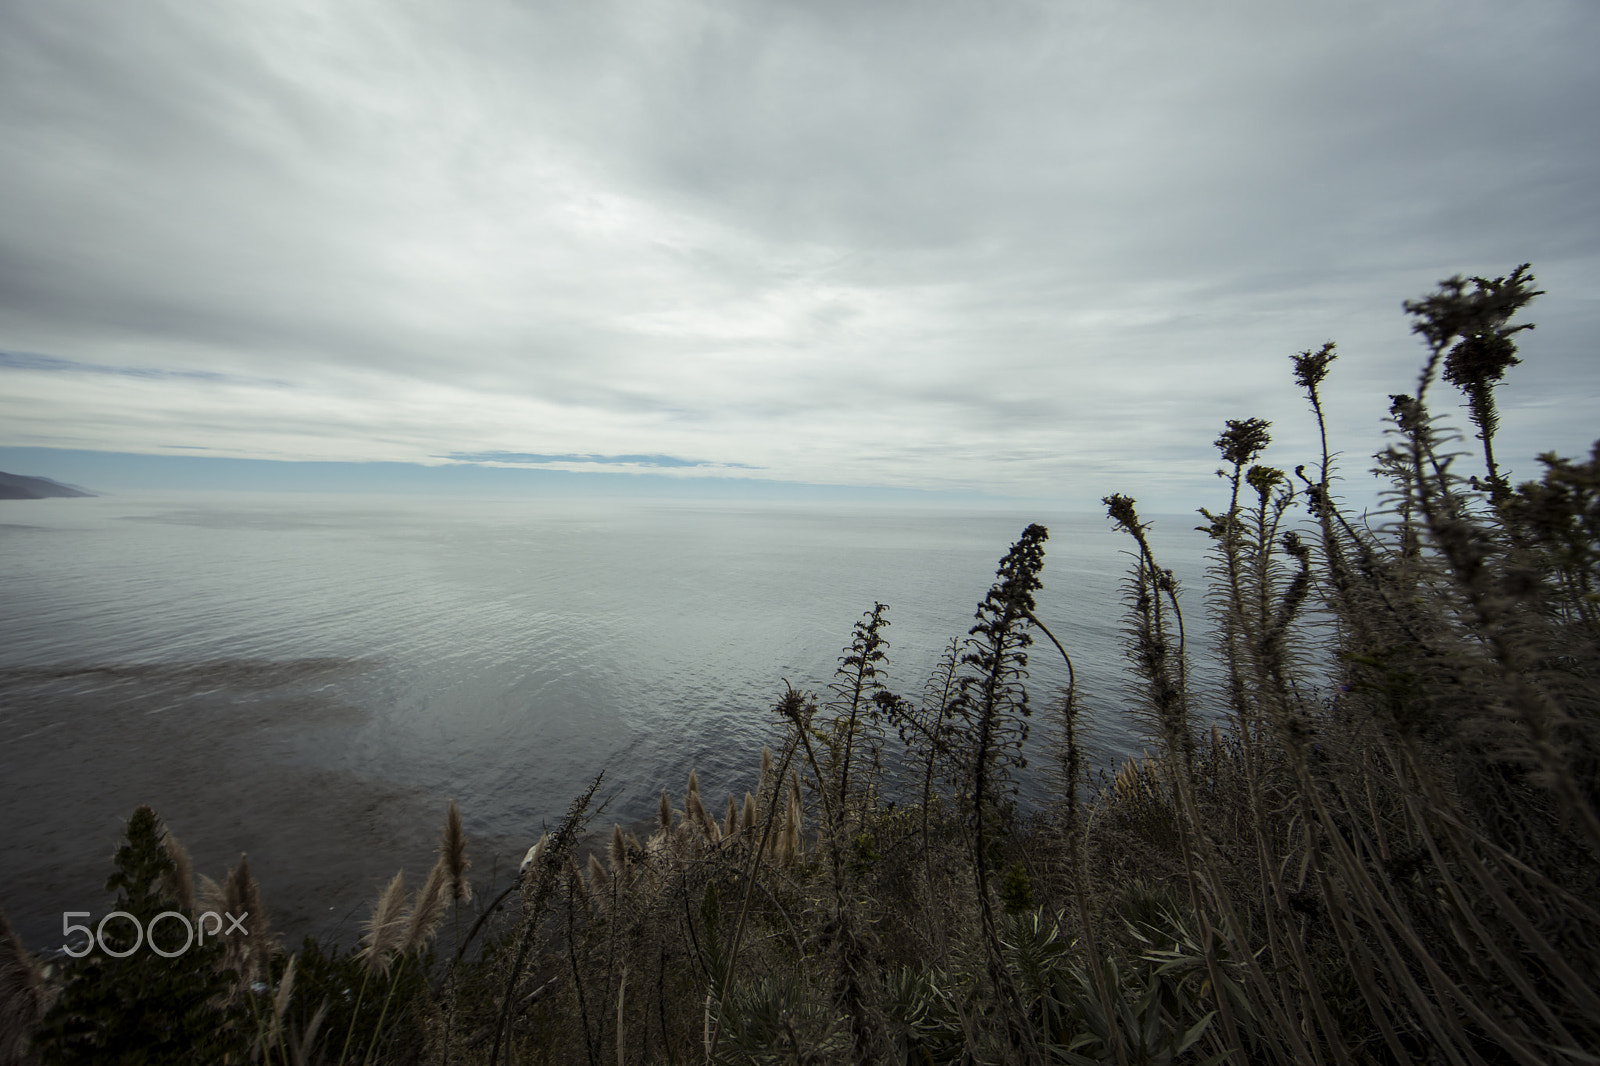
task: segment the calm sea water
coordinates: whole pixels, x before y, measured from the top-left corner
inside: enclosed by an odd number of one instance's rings
[[[1098,716],[1095,745],[1108,762],[1139,747],[1116,715],[1123,697],[1118,597],[1128,544],[1101,515],[955,513],[826,505],[698,506],[678,503],[193,494],[0,502],[0,735],[8,740],[0,760],[0,838],[0,902],[35,939],[60,928],[57,913],[99,887],[118,824],[142,792],[157,792],[169,822],[222,861],[248,843],[277,860],[287,893],[302,881],[291,870],[411,839],[384,826],[459,801],[471,832],[515,846],[555,820],[598,770],[605,769],[606,822],[648,818],[663,785],[678,793],[691,766],[711,797],[750,787],[761,745],[781,735],[770,708],[788,682],[820,693],[863,611],[889,603],[889,687],[916,697],[950,637],[965,635],[1000,558],[1031,520],[1051,528],[1038,613],[1074,654],[1080,687]],[[1164,561],[1197,592],[1206,541],[1186,518],[1160,520],[1154,535]],[[1042,638],[1031,663],[1036,742],[1047,732],[1052,696],[1067,677],[1059,656]],[[361,859],[317,892],[362,896],[386,866],[384,856]],[[280,909],[295,916],[344,914],[345,899],[285,902]],[[1191,628],[1201,628],[1198,596],[1190,595]]]

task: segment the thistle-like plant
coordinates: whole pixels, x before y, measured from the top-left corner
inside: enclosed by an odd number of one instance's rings
[[[1214,443],[1231,469],[1218,470],[1217,475],[1230,481],[1229,509],[1218,515],[1203,508],[1199,511],[1209,522],[1200,529],[1212,537],[1217,558],[1216,568],[1222,579],[1212,585],[1222,595],[1213,605],[1213,615],[1224,646],[1229,673],[1228,693],[1231,709],[1242,724],[1250,719],[1252,702],[1244,669],[1245,649],[1251,640],[1245,628],[1247,555],[1251,554],[1250,530],[1242,517],[1240,495],[1246,481],[1246,468],[1270,444],[1269,422],[1257,418],[1227,420],[1225,430]],[[1265,498],[1271,487],[1257,474],[1265,510]]]
[[[1542,552],[1544,567],[1561,592],[1552,608],[1567,621],[1581,622],[1592,640],[1600,639],[1600,442],[1596,442],[1586,463],[1565,459],[1552,452],[1538,456],[1546,471],[1540,480],[1524,482],[1506,500],[1502,511],[1527,542]]]
[[[961,721],[963,750],[960,759],[961,786],[968,819],[979,844],[980,863],[987,836],[1009,819],[1015,791],[1013,772],[1027,766],[1022,751],[1028,732],[1027,719],[1031,714],[1026,687],[1028,648],[1033,642],[1028,622],[1035,605],[1032,594],[1043,586],[1039,578],[1048,531],[1042,525],[1030,524],[1000,563],[993,586],[979,606],[959,663],[962,668],[950,713]]]
[[[772,708],[790,730],[790,740],[784,745],[782,761],[775,766],[768,748],[763,745],[759,789],[762,799],[757,801],[746,795],[747,828],[752,829],[758,810],[766,811],[759,838],[748,852],[747,865],[743,878],[745,890],[726,959],[725,973],[733,974],[749,912],[752,890],[757,880],[757,869],[764,855],[773,855],[782,866],[798,860],[802,828],[799,784],[796,776],[787,809],[787,823],[779,833],[775,848],[768,849],[778,822],[778,814],[791,762],[800,746],[809,736],[816,707],[814,699],[786,684],[786,693]],[[708,1058],[714,1058],[722,1030],[718,1022],[730,982],[722,982],[715,1011],[707,1013],[706,1049]]]
[[[1518,332],[1534,328],[1532,323],[1509,325],[1509,319],[1541,292],[1531,288],[1536,278],[1529,272],[1531,264],[1523,263],[1506,277],[1462,279],[1459,275],[1441,282],[1437,292],[1420,300],[1404,302],[1404,309],[1417,319],[1412,330],[1425,338],[1436,362],[1451,341],[1459,339],[1444,356],[1443,378],[1466,394],[1470,419],[1478,428],[1483,447],[1491,498],[1499,503],[1509,491],[1495,461],[1492,442],[1499,420],[1492,393],[1509,368],[1520,363],[1511,337]]]
[[[561,880],[563,864],[567,864],[588,820],[590,804],[605,774],[602,770],[591,782],[584,793],[574,798],[559,826],[540,850],[537,860],[521,879],[522,913],[516,938],[515,954],[507,976],[494,1028],[494,1039],[489,1058],[490,1066],[498,1066],[512,1012],[519,1004],[526,1005],[526,1000],[516,995],[518,983],[522,979],[527,958],[547,905]]]
[[[1035,605],[1032,593],[1040,589],[1047,529],[1031,523],[999,564],[994,584],[980,605],[966,645],[953,712],[963,723],[961,788],[973,845],[973,863],[990,974],[1005,1013],[1010,1047],[1018,1058],[1034,1059],[1039,1052],[1006,967],[989,891],[989,847],[994,833],[1010,823],[1015,787],[1012,773],[1027,766],[1021,750],[1028,734],[1026,718],[1031,714],[1025,683],[1031,634],[1027,631]]]
[[[836,698],[827,706],[834,716],[824,739],[830,754],[830,768],[835,778],[835,808],[846,821],[854,805],[850,790],[850,777],[857,764],[869,769],[877,764],[882,744],[881,713],[884,705],[875,698],[886,690],[879,676],[887,658],[888,643],[881,631],[891,624],[884,616],[889,606],[876,601],[874,607],[855,623],[852,642],[845,650],[830,688]],[[865,795],[871,792],[870,782],[860,790]]]
[[[1133,538],[1139,550],[1123,596],[1131,614],[1124,639],[1130,659],[1142,683],[1142,706],[1148,725],[1153,727],[1154,739],[1187,766],[1192,759],[1194,744],[1189,722],[1186,641],[1182,616],[1178,602],[1178,585],[1170,569],[1159,567],[1146,535],[1147,526],[1140,521],[1134,499],[1117,493],[1103,499],[1111,519]],[[1224,539],[1236,537],[1237,518],[1225,515]]]

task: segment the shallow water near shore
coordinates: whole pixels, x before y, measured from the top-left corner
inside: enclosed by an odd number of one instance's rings
[[[675,503],[244,494],[178,494],[0,502],[0,906],[31,948],[55,947],[64,911],[109,911],[103,886],[123,820],[140,801],[152,804],[213,878],[246,851],[280,930],[354,939],[364,905],[398,867],[425,872],[449,797],[461,804],[481,881],[504,872],[602,768],[608,805],[596,826],[649,818],[662,786],[678,795],[692,766],[709,798],[751,787],[761,745],[780,736],[770,708],[787,682],[822,693],[855,621],[877,601],[890,604],[888,686],[915,698],[949,638],[965,635],[999,559],[1030,521],[1051,528],[1038,613],[1074,656],[1080,690],[1098,719],[1092,743],[1104,764],[1139,748],[1116,712],[1123,701],[1119,594],[1127,544],[1100,515],[951,512],[829,504],[737,506]],[[1199,580],[1207,540],[1182,516],[1156,520],[1156,551],[1192,589],[1185,607],[1200,630]],[[1041,639],[1030,665],[1036,748],[1051,730],[1050,706],[1067,673],[1056,650]]]

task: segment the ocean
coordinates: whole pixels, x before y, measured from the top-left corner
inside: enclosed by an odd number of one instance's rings
[[[915,699],[951,637],[965,637],[1000,559],[1030,521],[1050,528],[1037,615],[1072,652],[1098,764],[1107,767],[1142,747],[1124,719],[1120,589],[1132,544],[1101,515],[976,512],[822,504],[701,505],[678,502],[195,493],[0,502],[0,905],[31,949],[56,947],[65,911],[110,911],[103,886],[123,822],[137,803],[150,803],[215,879],[245,851],[280,930],[353,940],[365,905],[398,867],[425,873],[448,798],[458,801],[475,848],[474,876],[502,885],[521,852],[602,769],[600,827],[649,819],[663,786],[680,800],[691,767],[713,807],[753,786],[761,746],[782,737],[771,708],[788,683],[823,696],[856,621],[877,602],[890,604],[888,687]],[[1152,536],[1160,557],[1189,587],[1185,608],[1193,648],[1205,628],[1199,582],[1208,541],[1189,516],[1157,517]],[[1041,636],[1029,662],[1035,752],[1049,735],[1066,666]],[[1024,775],[1024,803],[1042,798],[1042,778]]]

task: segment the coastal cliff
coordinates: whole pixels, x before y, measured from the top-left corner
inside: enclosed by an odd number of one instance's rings
[[[0,499],[33,499],[67,497],[92,497],[98,494],[57,482],[47,478],[19,475],[0,472]]]

